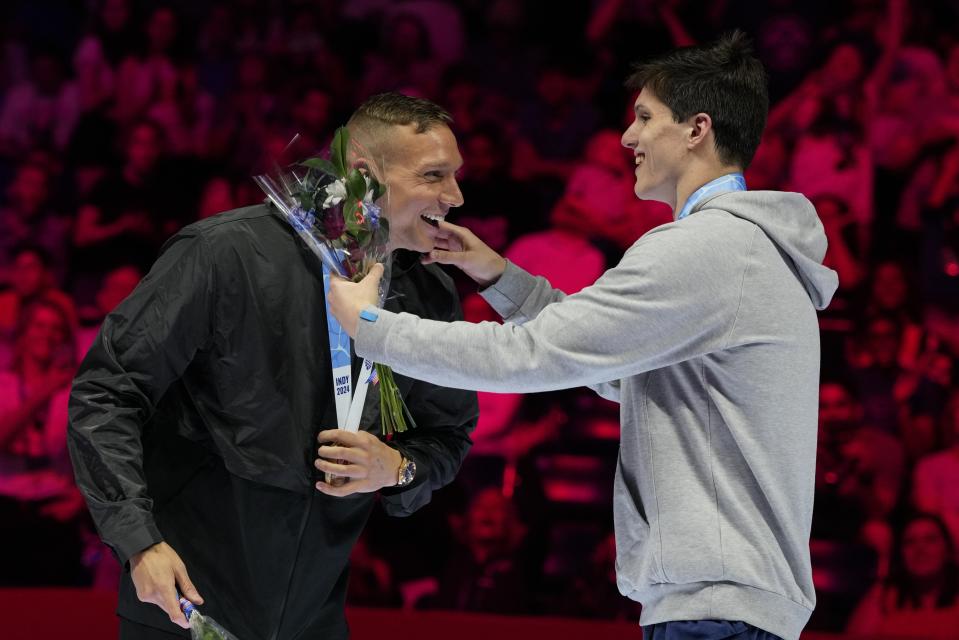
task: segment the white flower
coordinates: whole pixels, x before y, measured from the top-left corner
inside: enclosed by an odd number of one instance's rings
[[[347,194],[345,180],[340,179],[330,184],[326,189],[326,198],[323,203],[322,208],[327,209],[335,206],[344,200]]]
[[[368,203],[372,203],[374,199],[374,193],[371,187],[372,181],[370,175],[363,175],[366,183],[366,193],[364,198],[364,202]]]

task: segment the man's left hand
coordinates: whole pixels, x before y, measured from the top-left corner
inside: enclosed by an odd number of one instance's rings
[[[387,445],[369,432],[351,432],[337,429],[319,432],[318,440],[321,445],[318,450],[319,456],[314,464],[318,470],[346,478],[347,482],[340,486],[333,486],[324,481],[316,482],[316,489],[328,495],[342,497],[357,493],[368,493],[396,485],[402,457],[399,451]]]
[[[379,284],[384,271],[382,265],[378,263],[373,266],[368,275],[359,282],[355,283],[342,278],[331,278],[328,299],[330,310],[343,328],[351,337],[355,339],[359,320],[360,312],[368,306],[376,306],[379,300]]]

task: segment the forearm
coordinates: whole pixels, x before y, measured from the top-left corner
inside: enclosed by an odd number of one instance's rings
[[[118,419],[110,421],[99,412],[87,412],[72,402],[70,425],[68,429],[68,447],[72,461],[77,485],[85,498],[92,518],[103,541],[113,549],[121,563],[126,563],[132,555],[163,539],[152,516],[152,501],[148,495],[142,465],[142,448],[137,430],[129,420]]]
[[[739,300],[739,290],[725,285],[742,274],[737,263],[724,270],[699,266],[691,271],[690,260],[711,264],[702,254],[721,250],[710,245],[688,246],[682,244],[683,231],[671,230],[651,234],[629,250],[620,265],[608,271],[594,285],[550,305],[559,295],[546,282],[516,269],[515,279],[507,273],[496,286],[498,298],[493,305],[512,321],[507,324],[436,323],[407,314],[380,313],[376,321],[360,320],[355,345],[358,354],[394,367],[398,373],[450,387],[508,393],[534,392],[601,384],[694,357],[720,347],[727,335]],[[664,271],[678,274],[669,282],[658,275]],[[716,295],[704,298],[702,290],[716,291]]]
[[[521,324],[536,317],[548,305],[562,301],[566,296],[562,291],[553,288],[546,279],[533,276],[509,261],[499,282],[480,293],[484,298],[504,319],[517,324]],[[589,386],[599,395],[609,400],[619,402],[620,386],[618,379]],[[571,200],[568,206],[576,206],[576,201]]]
[[[390,515],[405,516],[428,503],[434,491],[452,482],[472,444],[469,435],[477,424],[479,413],[478,401],[475,393],[431,384],[415,380],[406,398],[406,404],[416,423],[416,427],[396,435],[392,443],[402,454],[416,463],[417,471],[413,483],[407,487],[385,490],[382,494],[385,508]]]
[[[381,498],[384,508],[389,515],[403,517],[411,514],[430,502],[434,491],[452,482],[468,452],[471,442],[465,430],[449,427],[438,427],[434,429],[438,433],[422,434],[420,425],[407,438],[398,438],[394,444],[403,456],[414,461],[417,467],[414,481],[409,487],[384,489],[381,493]],[[447,429],[449,433],[442,434],[438,431]]]
[[[210,340],[213,312],[214,271],[211,253],[204,243],[191,236],[179,236],[169,241],[162,255],[139,287],[107,317],[74,382],[69,403],[68,445],[78,483],[101,535],[122,560],[161,539],[152,516],[152,505],[143,468],[142,430],[173,381],[179,378],[192,361],[197,351]]]
[[[561,291],[553,288],[545,278],[534,276],[512,263],[507,261],[506,269],[495,284],[481,291],[481,296],[507,321],[516,324],[523,324],[535,318],[546,306],[565,298],[565,294]]]
[[[161,539],[152,516],[153,503],[149,495],[143,464],[144,455],[142,439],[144,425],[151,419],[157,402],[166,390],[166,383],[137,372],[147,367],[140,365],[132,366],[126,357],[125,340],[117,338],[116,321],[108,317],[80,368],[71,390],[68,409],[67,446],[72,461],[77,485],[86,499],[92,518],[103,540],[114,550],[121,562],[126,562],[130,556]]]

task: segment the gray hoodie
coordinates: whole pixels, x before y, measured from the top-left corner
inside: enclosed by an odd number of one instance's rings
[[[808,545],[813,503],[820,351],[816,310],[826,307],[838,284],[836,273],[822,265],[827,241],[813,206],[800,194],[755,191],[718,194],[699,203],[691,216],[659,227],[642,236],[594,285],[568,297],[510,263],[500,280],[483,294],[508,323],[441,323],[380,311],[377,321],[361,321],[356,343],[357,354],[394,367],[400,373],[447,386],[498,392],[532,392],[588,385],[621,404],[621,442],[614,493],[618,585],[622,593],[643,603],[641,624],[694,619],[741,620],[788,639],[798,637],[815,604]]]

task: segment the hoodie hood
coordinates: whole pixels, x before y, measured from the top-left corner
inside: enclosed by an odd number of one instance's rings
[[[718,209],[756,224],[790,260],[816,309],[821,310],[827,307],[838,286],[838,274],[822,264],[827,248],[827,240],[823,226],[811,202],[803,194],[774,191],[738,191],[718,194],[704,199],[693,208],[693,212],[708,209]]]

